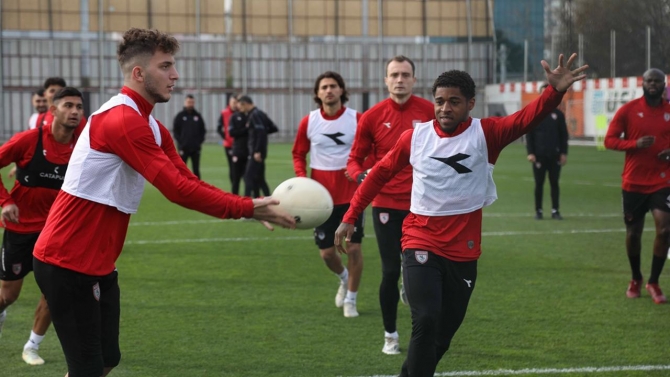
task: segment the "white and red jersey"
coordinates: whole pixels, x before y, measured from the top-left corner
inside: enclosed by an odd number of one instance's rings
[[[641,193],[651,193],[670,186],[670,162],[658,159],[658,155],[661,151],[670,147],[670,104],[663,100],[658,107],[650,107],[643,96],[631,101],[621,107],[616,113],[609,126],[605,139],[605,148],[626,151],[622,180],[622,190]],[[655,136],[655,141],[649,148],[637,148],[637,139],[644,136]]]
[[[489,162],[486,138],[479,119],[472,119],[471,125],[460,134],[452,137],[441,137],[434,129],[434,121],[417,124],[412,134],[411,147],[409,162],[412,166],[413,180],[410,211],[414,214],[428,216],[447,216],[468,213],[492,204],[497,198],[496,188],[492,176],[494,165]]]
[[[357,122],[361,114],[352,109],[342,107],[335,115],[329,116],[319,109],[313,111],[302,119],[297,132],[292,152],[295,176],[307,177],[306,158],[308,152],[310,157],[311,178],[317,181],[326,187],[332,196],[335,205],[348,203],[357,187],[356,182],[346,178],[345,174],[347,162],[357,128]]]
[[[434,134],[433,140],[448,138],[458,138],[465,134],[472,133],[468,138],[475,142],[474,148],[461,146],[452,150],[447,142],[433,154],[422,156],[440,163],[446,179],[447,187],[436,177],[424,180],[423,176],[417,175],[416,180],[421,179],[422,183],[412,186],[412,191],[423,190],[436,200],[440,200],[440,193],[442,201],[454,203],[458,198],[451,197],[452,193],[465,193],[468,186],[472,189],[476,199],[480,200],[480,208],[469,211],[463,206],[454,206],[458,214],[429,216],[410,212],[403,223],[402,249],[414,248],[425,250],[458,262],[477,260],[481,253],[482,206],[493,199],[495,186],[490,187],[488,181],[489,170],[494,166],[503,148],[529,131],[560,104],[563,94],[549,87],[540,97],[518,112],[506,117],[488,118],[479,120],[471,118],[457,126],[456,130],[450,134],[445,133],[436,121],[427,129],[422,126],[421,131],[431,130]],[[419,155],[412,156],[412,151],[422,146],[413,144],[413,137],[416,130],[407,130],[400,138],[392,150],[374,167],[352,199],[350,208],[343,218],[343,222],[353,224],[381,188],[398,173],[411,166],[410,159],[419,166],[417,159]],[[486,189],[478,193],[471,185],[480,181]],[[458,180],[469,174],[478,174],[481,178],[475,179],[465,178],[464,183]],[[476,135],[479,121],[484,139]],[[448,173],[450,169],[459,174]]]
[[[222,143],[224,148],[232,148],[234,140],[234,138],[229,134],[230,118],[234,112],[228,105],[221,113],[222,121],[222,125],[224,136]]]
[[[30,116],[29,121],[29,125],[28,129],[35,129],[39,124],[39,126],[43,126],[47,124],[46,119],[46,114],[49,112],[46,112],[42,113],[34,113]],[[51,122],[49,122],[50,126]]]
[[[150,125],[150,116],[153,106],[131,89],[124,87],[121,92],[135,107],[128,103],[115,106],[91,116],[86,128],[87,138],[79,138],[71,163],[76,159],[81,166],[80,170],[68,168],[65,179],[67,183],[70,179],[71,170],[76,180],[69,184],[75,187],[89,186],[83,191],[96,193],[88,199],[80,197],[80,190],[68,189],[71,193],[60,191],[47,219],[46,224],[34,248],[34,255],[39,261],[93,276],[102,276],[111,273],[122,250],[130,217],[128,208],[116,208],[135,202],[135,184],[131,182],[121,182],[125,179],[146,179],[171,201],[182,206],[219,218],[253,217],[253,204],[251,198],[242,198],[222,191],[200,180],[186,167],[171,141],[171,134],[160,122],[156,122],[155,128]],[[128,202],[118,196],[105,204],[100,202],[104,193],[96,191],[95,182],[97,178],[104,187],[109,187],[110,170],[95,164],[101,159],[112,165],[119,171],[114,172],[115,183],[132,189],[128,194],[134,197]],[[108,194],[114,196],[114,188]]]
[[[40,187],[26,187],[15,181],[13,188],[8,193],[0,179],[0,206],[11,204],[16,204],[19,210],[19,223],[6,222],[6,229],[18,233],[37,233],[43,229],[50,209],[59,191],[55,189]],[[6,166],[15,162],[18,168],[25,168],[31,161],[35,153],[39,132],[37,128],[16,134],[6,143],[0,147],[0,166]],[[45,159],[55,164],[67,164],[74,148],[76,137],[71,142],[63,144],[56,141],[51,131],[51,125],[42,127],[42,152]]]
[[[356,136],[347,165],[347,171],[354,179],[367,169],[366,159],[371,157],[376,161],[381,160],[394,146],[404,131],[411,129],[417,124],[429,121],[434,118],[434,107],[431,101],[412,95],[404,104],[400,105],[388,98],[375,105],[364,113],[359,122]],[[404,210],[408,210],[410,206],[410,194],[412,182],[412,172],[411,167],[407,167],[383,187],[372,203],[372,207],[378,207]]]

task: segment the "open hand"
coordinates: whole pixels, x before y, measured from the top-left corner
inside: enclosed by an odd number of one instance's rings
[[[588,69],[588,65],[584,65],[573,70],[572,69],[573,63],[577,56],[574,52],[569,58],[566,65],[564,65],[564,54],[559,54],[559,63],[557,67],[552,70],[546,61],[542,60],[541,63],[545,71],[547,82],[560,92],[565,92],[574,82],[582,80],[587,76],[581,72],[583,72]]]

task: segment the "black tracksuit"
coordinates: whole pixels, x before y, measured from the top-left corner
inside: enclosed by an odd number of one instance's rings
[[[247,116],[242,112],[236,112],[231,115],[229,126],[229,135],[234,138],[232,149],[232,161],[233,167],[232,172],[232,193],[239,195],[240,182],[244,176],[246,170],[249,153],[248,144],[248,130],[246,126],[247,122]]]
[[[195,175],[200,178],[199,166],[200,162],[201,147],[205,139],[206,131],[205,124],[201,114],[194,109],[189,111],[185,108],[175,116],[173,126],[173,134],[176,141],[180,155],[185,164],[190,157],[192,160],[192,170]]]
[[[271,119],[262,111],[254,107],[248,114],[248,142],[249,156],[244,177],[245,183],[245,196],[260,197],[261,193],[265,196],[270,196],[270,191],[265,178],[265,160],[267,156],[268,138],[268,134],[276,132],[277,127]],[[261,153],[261,161],[256,161],[253,156],[257,153]]]
[[[543,188],[545,177],[548,171],[551,190],[552,205],[552,209],[558,211],[559,207],[559,187],[558,183],[561,169],[560,160],[560,155],[564,154],[567,155],[568,149],[568,131],[564,115],[560,110],[555,109],[532,131],[526,135],[526,139],[527,153],[536,155],[536,161],[533,165],[533,170],[535,181],[535,206],[537,211],[542,209]]]

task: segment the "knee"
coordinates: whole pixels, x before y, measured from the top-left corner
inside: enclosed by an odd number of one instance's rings
[[[18,298],[20,294],[20,290],[12,289],[8,289],[4,286],[0,291],[0,300],[2,305],[4,306],[8,306],[13,304]]]
[[[349,244],[347,250],[347,254],[348,260],[355,264],[359,264],[362,263],[363,259],[360,244]]]
[[[633,243],[637,243],[641,242],[642,233],[643,232],[637,229],[627,229],[626,236],[628,241]]]
[[[326,249],[322,249],[320,250],[320,254],[321,258],[325,261],[330,261],[336,259],[337,259],[338,256],[336,252],[334,247],[333,247]]]

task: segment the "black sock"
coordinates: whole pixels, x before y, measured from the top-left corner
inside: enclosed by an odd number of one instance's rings
[[[632,279],[635,280],[642,280],[642,276],[640,268],[641,263],[641,259],[639,254],[634,256],[628,255],[628,257],[632,273]]]
[[[667,258],[665,257],[659,257],[655,255],[653,255],[651,274],[648,283],[653,284],[657,284]]]

